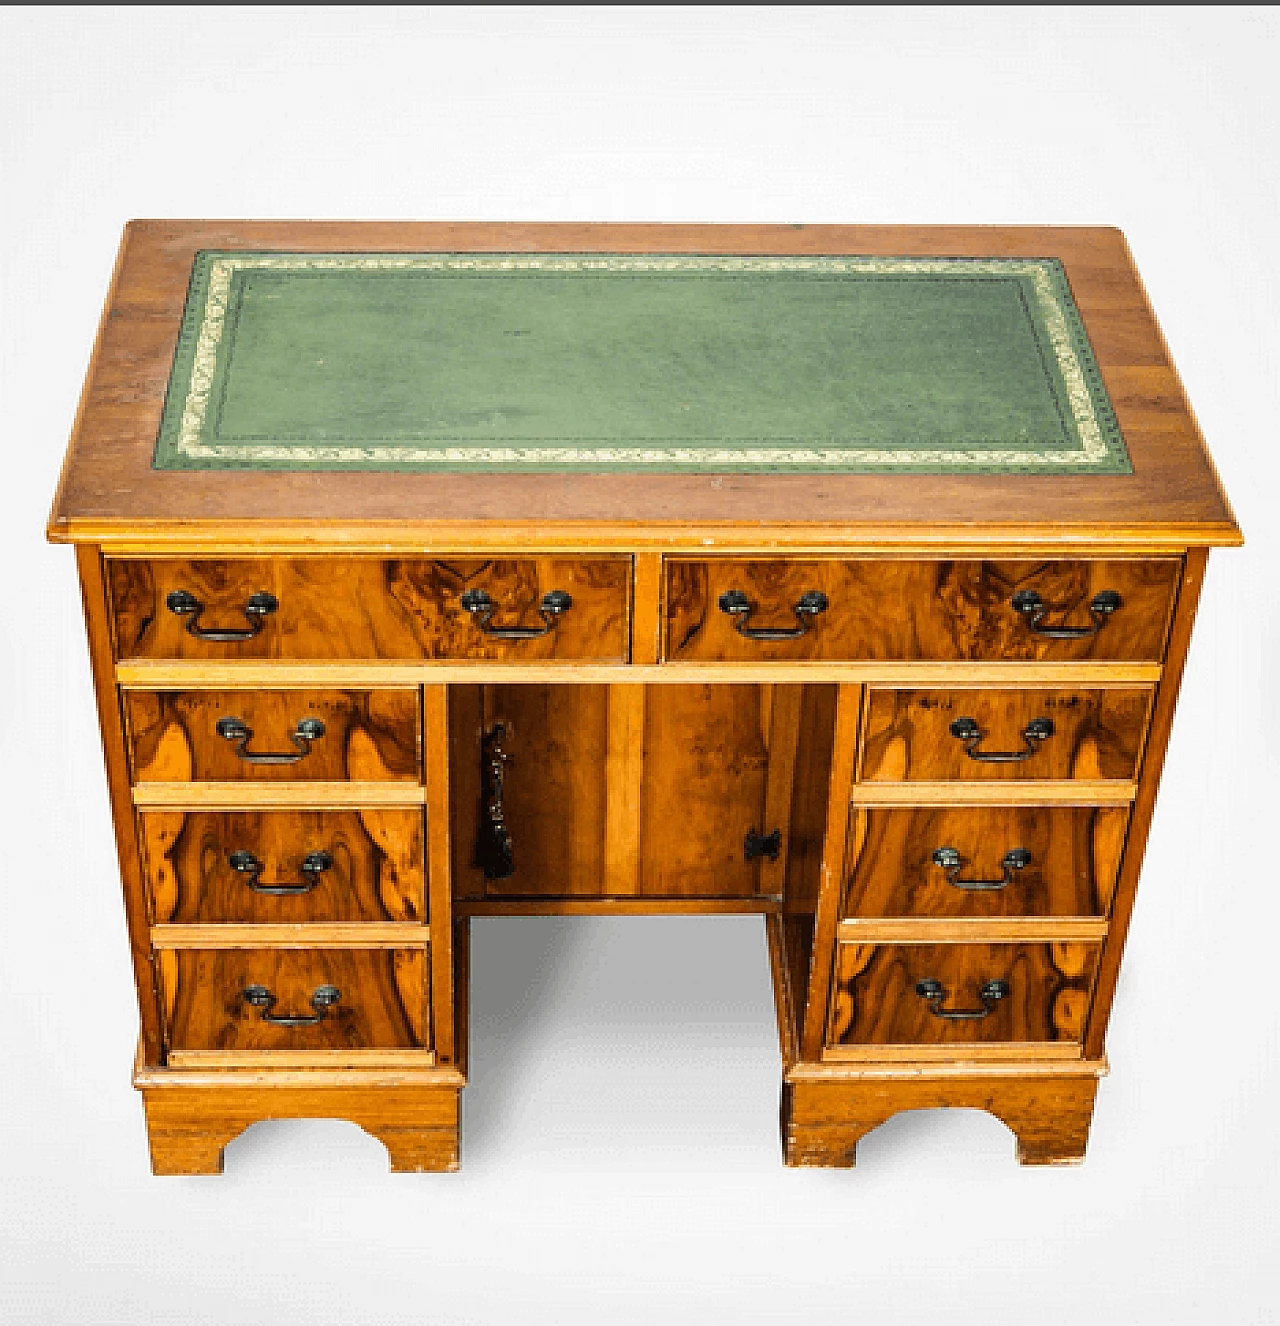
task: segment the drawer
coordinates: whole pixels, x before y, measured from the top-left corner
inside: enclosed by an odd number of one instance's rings
[[[423,814],[419,809],[371,808],[358,811],[185,812],[149,810],[138,815],[153,921],[160,924],[288,924],[332,922],[417,922],[426,918]]]
[[[170,1050],[236,1053],[248,1051],[292,1052],[430,1048],[428,968],[426,949],[182,949],[162,951],[160,963]]]
[[[420,703],[417,689],[368,690],[275,690],[125,691],[123,700],[135,782],[272,780],[339,781],[420,781]]]
[[[1128,822],[1127,807],[971,807],[935,806],[905,809],[855,808],[850,817],[843,915],[852,918],[1104,917],[1108,914]]]
[[[1179,576],[1179,559],[1036,561],[987,561],[971,560],[670,558],[665,565],[664,657],[671,661],[865,660],[870,661],[1161,661]]]
[[[827,1040],[830,1047],[911,1045],[922,1046],[957,1043],[1078,1042],[1082,1039],[1099,952],[1097,943],[1029,943],[991,944],[839,944]]]
[[[317,557],[237,560],[111,559],[106,566],[118,656],[122,659],[207,660],[470,659],[518,662],[561,659],[624,662],[629,658],[631,563],[630,557],[477,559],[464,557],[446,560]]]
[[[864,782],[902,781],[1135,780],[1153,692],[1149,687],[1053,689],[905,689],[868,686],[857,777]]]

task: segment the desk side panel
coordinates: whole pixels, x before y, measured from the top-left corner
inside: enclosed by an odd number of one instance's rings
[[[149,934],[150,923],[144,877],[135,824],[120,696],[115,684],[113,647],[101,552],[97,546],[78,545],[76,555],[86,622],[89,650],[125,906],[126,921],[140,1012],[143,1062],[147,1067],[161,1064],[162,1036],[158,987]]]

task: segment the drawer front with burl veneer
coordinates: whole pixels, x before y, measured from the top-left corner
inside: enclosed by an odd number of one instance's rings
[[[850,817],[843,915],[850,918],[918,918],[1105,917],[1109,911],[1129,816],[1127,807],[933,806],[912,808],[854,808]]]
[[[117,657],[127,660],[475,660],[532,662],[560,660],[626,662],[629,657],[631,562],[630,557],[476,559],[462,556],[449,560],[321,557],[235,560],[113,559],[107,565]]]
[[[160,962],[170,1054],[272,1052],[299,1056],[319,1052],[430,1049],[428,962],[426,947],[392,949],[187,948],[162,951]]]
[[[984,561],[974,560],[671,558],[665,564],[664,658],[681,662],[839,661],[1032,662],[1116,661],[1157,663],[1162,661],[1181,565],[1177,558],[1052,561]]]
[[[421,781],[420,697],[416,688],[367,690],[260,690],[124,691],[125,713],[135,783],[210,781]]]
[[[1049,780],[1133,781],[1137,778],[1153,693],[1150,687],[1097,687],[1065,689],[904,689],[874,686],[868,688],[857,779],[862,783]]]
[[[423,813],[411,808],[367,808],[356,811],[201,812],[149,810],[139,814],[141,842],[155,924],[291,924],[341,922],[421,922],[426,918]]]
[[[1082,1040],[1099,953],[1098,944],[1077,942],[839,944],[827,1037],[828,1048],[1033,1043],[1075,1045]]]

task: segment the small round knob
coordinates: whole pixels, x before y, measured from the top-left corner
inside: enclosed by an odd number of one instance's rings
[[[568,592],[561,590],[551,590],[544,595],[541,602],[540,609],[543,613],[557,615],[566,611],[572,606],[572,599]]]
[[[1032,855],[1027,849],[1017,848],[1007,852],[1002,861],[1002,865],[1009,870],[1022,870],[1032,863]]]
[[[932,853],[932,859],[935,864],[944,869],[953,869],[962,866],[962,857],[958,850],[951,847],[940,847]]]
[[[1054,734],[1055,728],[1052,720],[1045,717],[1039,717],[1030,721],[1024,730],[1025,735],[1028,740],[1037,741],[1046,739]]]
[[[298,721],[295,731],[297,736],[305,740],[313,740],[322,737],[326,731],[324,722],[318,718],[306,717]]]
[[[981,736],[981,730],[977,722],[974,718],[966,716],[955,719],[950,725],[949,730],[952,736],[962,740],[971,740]]]

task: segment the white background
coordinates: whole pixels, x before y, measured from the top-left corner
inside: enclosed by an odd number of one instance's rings
[[[4,465],[0,621],[0,1319],[15,1322],[727,1322],[1257,1322],[1277,1320],[1278,751],[1276,469],[1280,20],[1268,9],[353,10],[299,9],[0,10],[0,456]],[[127,1083],[137,1024],[71,554],[41,536],[122,223],[131,216],[710,221],[1107,223],[1125,229],[1250,545],[1213,557],[1117,1002],[1087,1164],[1078,1169],[1020,1170],[1002,1124],[969,1111],[901,1116],[862,1143],[854,1172],[784,1171],[775,1134],[779,1063],[760,923],[751,919],[487,920],[475,926],[473,1082],[464,1094],[463,1171],[456,1176],[390,1177],[381,1146],[341,1122],[260,1125],[230,1147],[223,1179],[151,1179],[139,1102]]]

